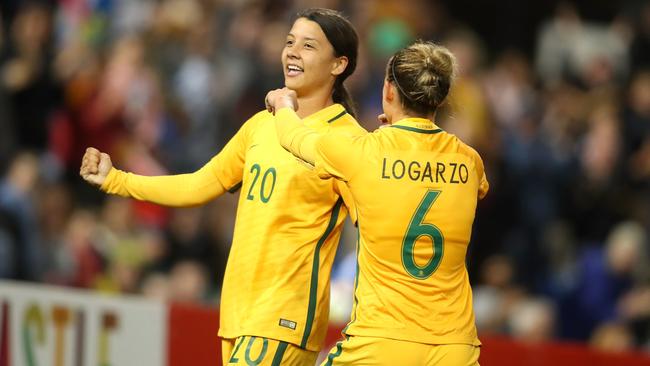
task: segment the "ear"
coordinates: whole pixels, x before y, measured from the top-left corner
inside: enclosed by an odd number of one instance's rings
[[[395,99],[396,91],[394,85],[386,79],[384,81],[383,90],[383,94],[386,101],[391,102]]]
[[[349,61],[347,57],[346,56],[336,57],[334,64],[333,63],[332,75],[336,77],[343,73],[345,70],[347,66]]]

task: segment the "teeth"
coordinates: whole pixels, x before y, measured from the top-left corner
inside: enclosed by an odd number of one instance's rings
[[[303,71],[303,69],[297,66],[293,65],[288,65],[288,70],[299,71]]]

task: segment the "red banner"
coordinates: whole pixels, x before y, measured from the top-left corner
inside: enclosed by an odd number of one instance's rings
[[[480,360],[481,366],[540,366],[544,365],[563,366],[610,366],[614,365],[637,366],[650,366],[650,355],[639,353],[605,353],[595,351],[582,344],[561,343],[523,344],[504,337],[490,336],[481,336],[482,346]],[[214,366],[221,365],[220,340],[217,335],[218,323],[218,309],[180,305],[172,305],[169,312],[170,316],[169,355],[169,366]],[[340,337],[341,325],[331,325],[328,331],[325,350],[329,350]]]

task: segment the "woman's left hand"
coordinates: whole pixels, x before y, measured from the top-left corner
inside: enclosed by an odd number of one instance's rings
[[[276,89],[271,91],[267,93],[265,100],[265,104],[268,111],[274,114],[278,110],[286,107],[291,108],[295,111],[299,110],[298,109],[297,95],[295,91],[285,87],[281,89]]]

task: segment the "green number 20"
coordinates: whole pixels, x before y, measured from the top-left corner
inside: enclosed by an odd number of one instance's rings
[[[261,183],[259,195],[260,199],[263,203],[268,203],[273,193],[276,181],[276,169],[272,167],[266,170],[263,175],[261,179]],[[260,175],[262,169],[258,163],[252,165],[250,172],[251,173],[255,174],[253,181],[250,186],[247,196],[247,200],[254,200],[253,189]],[[270,192],[265,196],[265,186],[267,183],[267,178],[271,180],[271,185]]]
[[[441,193],[441,191],[429,190],[425,195],[417,208],[415,213],[411,220],[403,240],[401,254],[403,266],[409,275],[417,279],[425,279],[431,276],[437,269],[443,257],[443,250],[444,238],[442,233],[435,225],[423,222],[424,217],[430,209],[434,202]],[[422,236],[429,237],[432,242],[433,254],[429,261],[423,266],[419,266],[415,261],[414,254],[414,250],[416,242]]]

